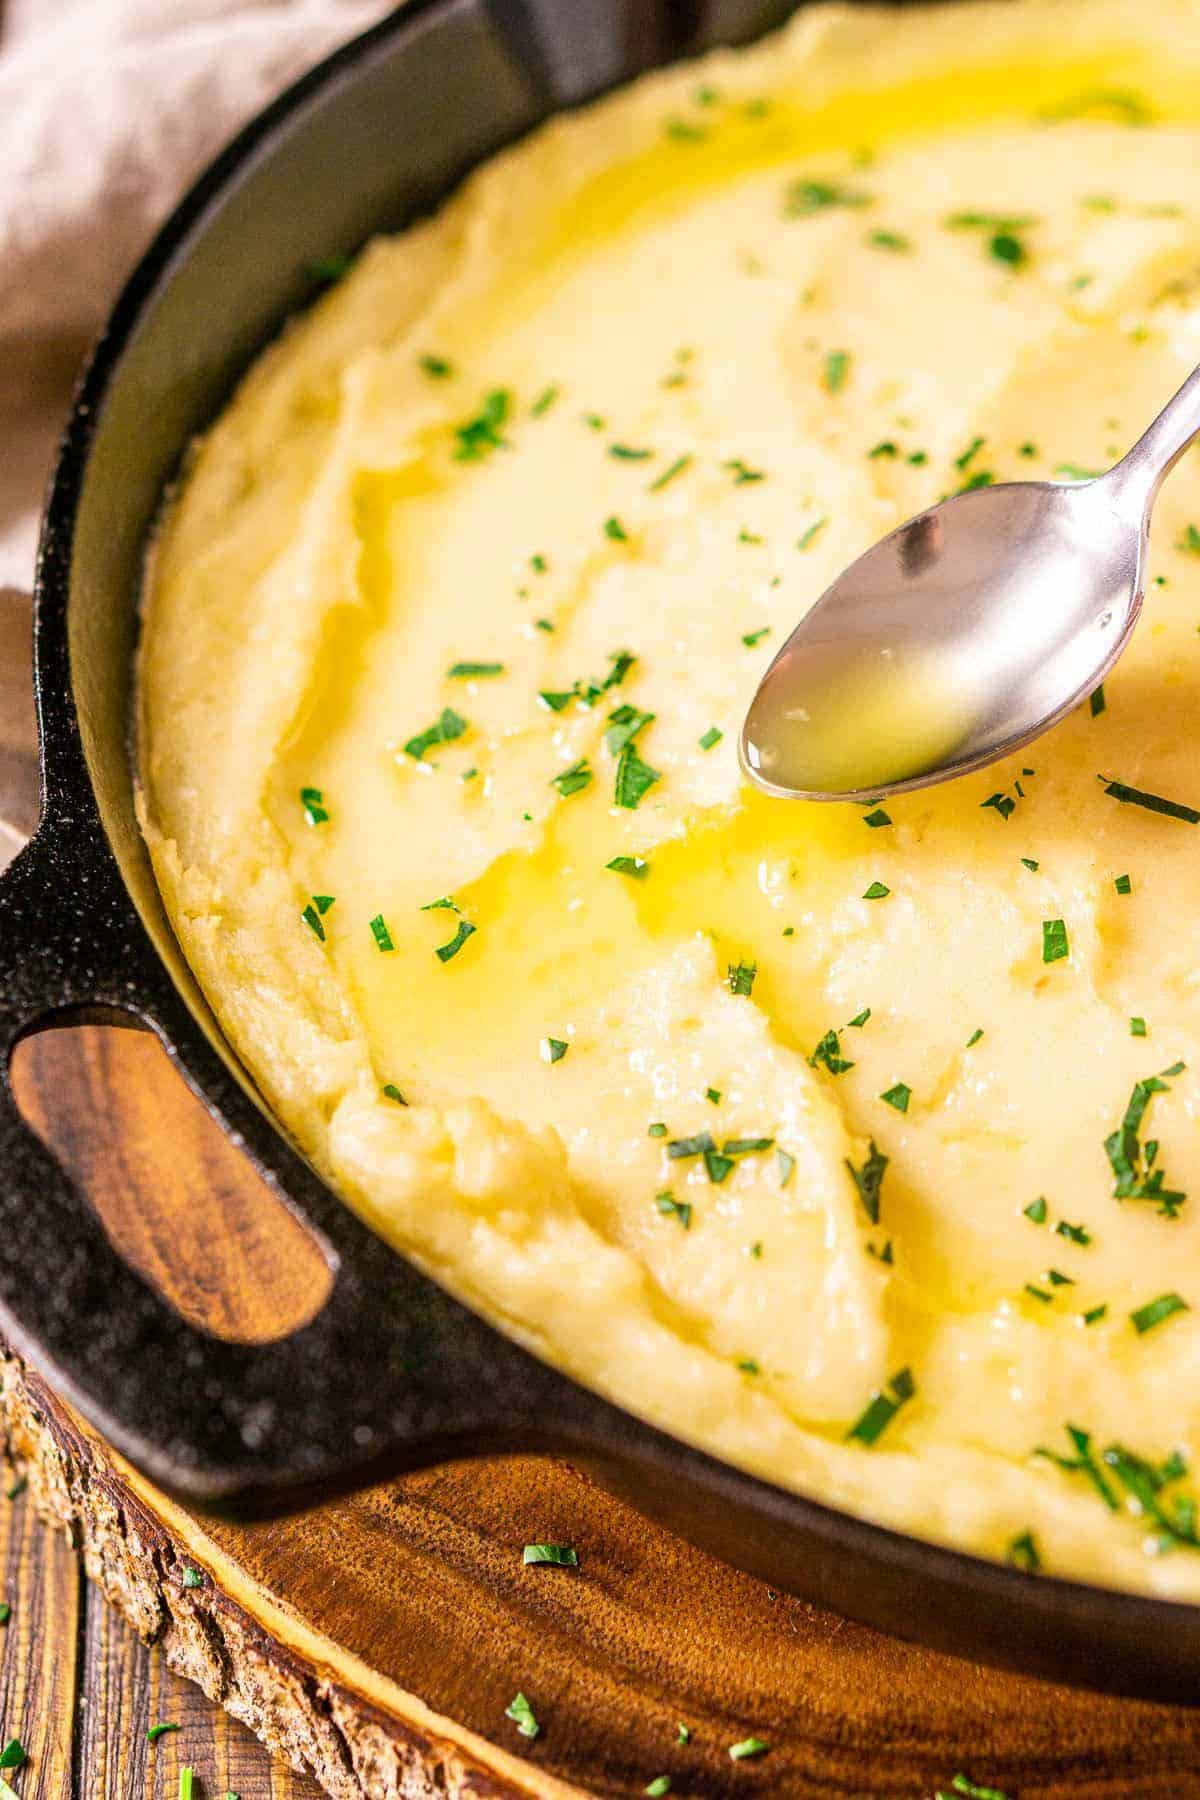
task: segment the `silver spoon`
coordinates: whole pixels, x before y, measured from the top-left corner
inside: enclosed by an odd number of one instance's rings
[[[739,744],[743,768],[753,781],[773,796],[818,800],[866,800],[939,782],[996,761],[1045,732],[1096,688],[1128,642],[1142,606],[1150,514],[1164,477],[1200,434],[1200,375],[1198,368],[1125,457],[1105,475],[1079,481],[1006,483],[962,492],[904,523],[851,564],[803,618],[767,670],[746,715]]]

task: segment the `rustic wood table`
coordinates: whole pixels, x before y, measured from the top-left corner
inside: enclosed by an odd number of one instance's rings
[[[23,1800],[175,1800],[183,1767],[195,1770],[194,1799],[371,1800],[640,1795],[662,1775],[678,1797],[769,1795],[785,1800],[928,1800],[960,1774],[1016,1800],[1200,1800],[1200,1713],[1092,1697],[931,1655],[831,1617],[734,1572],[651,1525],[564,1465],[516,1458],[433,1470],[282,1520],[242,1527],[182,1509],[139,1477],[0,1344],[0,1446],[11,1471],[0,1490],[0,1603],[0,1741],[18,1737],[29,1761],[8,1776]],[[84,1185],[123,1253],[191,1315],[219,1333],[260,1342],[305,1316],[321,1297],[318,1255],[216,1129],[148,1035],[89,1027],[45,1032],[19,1046],[12,1077],[27,1118]],[[27,795],[33,748],[28,697],[27,616],[16,596],[0,596],[0,815],[14,819],[8,851],[32,825]],[[580,1553],[578,1570],[524,1570],[519,1552],[526,1541],[572,1542]],[[526,1741],[504,1710],[519,1688],[532,1700],[543,1730]],[[727,1747],[753,1732],[771,1744],[765,1757],[733,1763]],[[154,1724],[177,1727],[149,1743]]]

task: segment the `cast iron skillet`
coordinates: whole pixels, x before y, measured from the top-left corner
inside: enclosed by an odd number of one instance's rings
[[[547,116],[668,59],[760,33],[791,9],[777,0],[417,0],[321,65],[250,125],[201,179],[160,234],[121,297],[82,381],[48,499],[35,592],[35,656],[45,798],[40,829],[0,885],[0,1328],[109,1439],[156,1480],[197,1501],[248,1508],[287,1504],[440,1457],[521,1449],[567,1453],[637,1505],[750,1572],[866,1622],[953,1651],[1157,1699],[1193,1700],[1200,1661],[1200,1610],[1024,1574],[863,1523],[730,1468],[606,1404],[488,1326],[384,1246],[326,1188],[263,1113],[217,1032],[169,930],[134,818],[128,727],[139,564],[149,522],[190,436],[214,416],[236,378],[287,314],[313,292],[312,263],[435,205],[467,168]],[[7,1083],[8,1054],[21,1035],[68,1016],[139,1022],[157,1033],[194,1091],[323,1245],[335,1280],[323,1311],[284,1342],[231,1346],[188,1324],[118,1256],[93,1212],[19,1115]]]

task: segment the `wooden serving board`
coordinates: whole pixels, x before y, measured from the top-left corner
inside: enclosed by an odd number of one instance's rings
[[[197,1768],[197,1797],[292,1800],[324,1791],[340,1800],[509,1796],[636,1796],[663,1774],[677,1796],[924,1797],[962,1773],[1020,1800],[1137,1800],[1200,1795],[1200,1713],[1095,1698],[928,1654],[839,1620],[759,1584],[669,1536],[559,1462],[509,1459],[441,1467],[284,1520],[245,1526],[204,1518],[153,1489],[0,1345],[0,1442],[29,1492],[0,1515],[12,1616],[0,1653],[0,1725],[32,1751],[16,1781],[24,1800],[108,1800],[177,1794],[180,1765]],[[149,1036],[94,1028],[49,1031],[19,1047],[13,1074],[25,1114],[84,1184],[121,1249],[186,1311],[220,1334],[262,1341],[306,1315],[321,1291],[317,1254],[217,1131]],[[28,771],[31,743],[20,669],[23,617],[0,595],[0,812]],[[36,1551],[31,1512],[65,1528],[91,1578],[155,1654],[148,1659],[107,1613],[86,1608],[65,1550]],[[162,1665],[190,1679],[308,1779],[247,1755],[244,1738],[185,1702]],[[580,1554],[578,1570],[522,1567],[526,1541],[569,1542]],[[543,1727],[535,1742],[522,1739],[504,1709],[523,1690]],[[753,1733],[770,1743],[765,1757],[733,1763],[727,1747]],[[156,1715],[182,1724],[151,1751],[144,1730]]]

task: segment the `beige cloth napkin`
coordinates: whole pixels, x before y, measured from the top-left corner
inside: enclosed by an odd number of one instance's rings
[[[7,0],[0,0],[0,587],[29,587],[41,494],[79,360],[152,231],[196,174],[244,120],[310,64],[390,10],[387,0]]]

